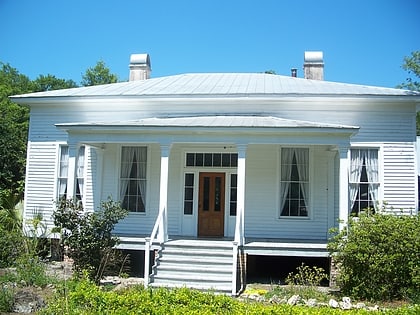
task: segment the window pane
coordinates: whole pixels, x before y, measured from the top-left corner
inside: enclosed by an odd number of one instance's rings
[[[184,201],[184,215],[192,215],[193,213],[193,202],[191,201]]]
[[[238,158],[238,154],[233,153],[232,155],[231,153],[231,167],[237,167]]]
[[[203,154],[204,153],[196,153],[195,156],[196,154],[196,159],[195,166],[203,166],[204,159]]]
[[[203,211],[209,211],[210,193],[210,178],[208,177],[204,177],[203,197]]]
[[[194,160],[195,154],[193,153],[187,153],[186,158],[186,166],[194,166]]]
[[[230,198],[230,215],[232,216],[236,216],[237,208],[237,174],[231,174],[231,179]]]
[[[194,174],[185,174],[185,186],[194,186]]]
[[[230,166],[230,162],[231,156],[230,154],[223,153],[225,154],[222,154],[222,166],[224,167],[228,167]]]
[[[212,155],[211,153],[207,153],[205,154],[204,155],[204,166],[211,167],[212,165]]]
[[[221,177],[215,177],[215,183],[214,202],[214,211],[221,211]]]
[[[213,166],[216,167],[220,167],[221,165],[221,154],[219,153],[214,153],[213,156]]]

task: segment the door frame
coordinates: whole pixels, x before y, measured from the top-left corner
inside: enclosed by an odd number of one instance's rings
[[[226,172],[208,171],[199,171],[198,174],[198,196],[197,201],[198,205],[197,210],[197,237],[224,237],[225,233],[226,198]],[[203,199],[202,201],[204,190],[203,192],[204,186],[202,182],[206,175],[214,178],[218,176],[222,176],[222,187],[220,187],[220,192],[221,196],[220,201],[220,212],[211,209],[207,210],[210,212],[203,212],[202,207]],[[221,225],[218,229],[219,233],[214,233],[214,234],[202,231],[203,227],[202,228],[203,223],[202,220],[205,213],[210,219],[212,216],[217,218],[221,221]],[[210,189],[210,194],[215,193],[214,188],[215,190],[214,183],[212,183]],[[214,200],[210,200],[209,206],[214,205]],[[218,216],[214,216],[215,213]]]

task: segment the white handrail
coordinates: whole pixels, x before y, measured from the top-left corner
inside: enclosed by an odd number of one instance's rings
[[[152,244],[156,238],[157,233],[159,229],[159,238],[158,240],[161,244],[167,240],[167,223],[166,225],[167,219],[166,208],[164,207],[159,213],[155,222],[152,232],[150,236],[145,238],[145,250],[144,273],[144,287],[147,288],[149,284],[150,276],[149,270],[150,268],[150,252]]]
[[[233,243],[233,254],[232,273],[232,293],[231,291],[232,296],[236,296],[237,292],[237,276],[238,250],[238,244],[235,240]]]

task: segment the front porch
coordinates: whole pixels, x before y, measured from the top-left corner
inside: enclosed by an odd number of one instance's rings
[[[249,256],[258,257],[264,256],[314,258],[325,258],[329,257],[326,240],[320,240],[274,239],[254,238],[245,240],[244,244],[240,246],[231,238],[200,238],[176,236],[170,237],[164,242],[155,241],[150,243],[150,237],[121,235],[119,244],[117,248],[124,250],[144,251],[144,282],[146,286],[182,287],[184,286],[201,290],[208,290],[236,295],[243,291],[247,283],[247,262]]]

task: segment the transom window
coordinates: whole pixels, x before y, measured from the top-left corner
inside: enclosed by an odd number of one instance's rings
[[[309,183],[309,149],[303,148],[283,148],[281,151],[281,181],[280,185],[281,207],[280,209],[282,217],[308,217]]]
[[[349,180],[349,185],[351,208],[351,214],[358,215],[360,211],[370,209],[375,209],[378,198],[379,185],[378,164],[378,149],[365,148],[367,149],[351,149],[351,156]]]
[[[147,179],[146,175],[147,167],[147,147],[122,147],[121,160],[120,189],[120,196],[122,203],[122,207],[132,212],[137,212],[144,213],[146,208],[146,195]]]
[[[186,153],[186,161],[185,165],[188,167],[237,167],[238,153]]]

